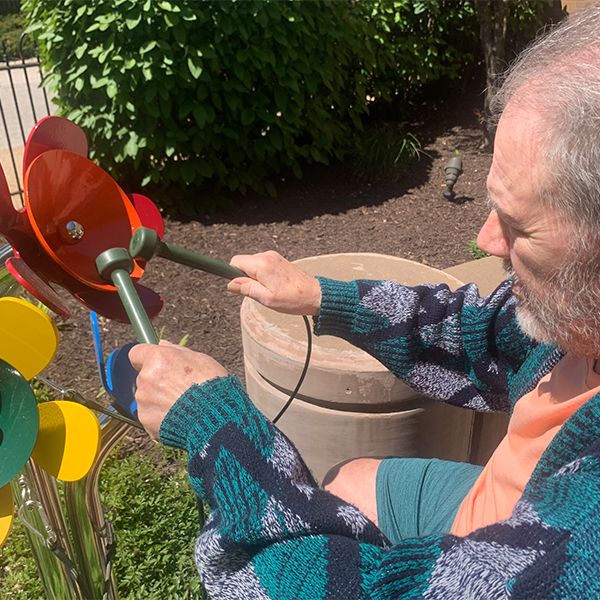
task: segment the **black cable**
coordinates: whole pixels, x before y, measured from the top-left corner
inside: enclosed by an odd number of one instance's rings
[[[312,349],[312,339],[310,323],[307,317],[303,316],[304,323],[306,328],[307,336],[307,351],[304,366],[298,382],[294,390],[284,405],[276,416],[272,419],[272,423],[275,425],[282,415],[286,412],[301,386],[305,377],[309,365]]]

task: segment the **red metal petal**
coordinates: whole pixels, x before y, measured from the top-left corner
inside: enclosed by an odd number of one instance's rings
[[[76,154],[87,157],[88,151],[88,145],[87,138],[84,132],[79,126],[64,118],[56,116],[47,116],[38,121],[29,134],[25,147],[23,157],[23,174],[25,174],[29,166],[37,156],[49,150],[58,149],[68,150]]]
[[[142,226],[154,229],[157,233],[159,238],[162,239],[164,235],[165,228],[162,216],[156,204],[149,197],[136,193],[128,194],[128,195],[132,202],[136,211],[141,219]]]
[[[4,172],[0,165],[0,233],[2,233],[5,237],[17,218],[18,212],[14,207]]]
[[[117,292],[103,291],[91,288],[88,288],[76,293],[75,297],[86,307],[109,319],[129,324],[130,321],[122,304]],[[137,291],[149,317],[153,318],[158,315],[163,305],[163,301],[160,295],[148,288],[139,284],[136,284]]]
[[[13,276],[19,284],[23,287],[37,299],[57,314],[65,318],[69,318],[71,314],[58,295],[50,286],[50,285],[31,269],[24,260],[18,257],[10,257],[5,263],[8,270]]]
[[[109,175],[88,159],[65,150],[50,150],[38,156],[31,164],[25,177],[25,208],[32,228],[38,241],[51,258],[64,270],[85,284],[100,290],[115,290],[114,286],[105,282],[98,274],[95,263],[96,257],[105,250],[115,247],[128,247],[133,231],[142,224],[128,197]],[[75,222],[81,225],[84,233],[81,239],[73,239],[68,235],[66,227],[68,222]],[[136,264],[131,277],[139,280],[144,270]]]

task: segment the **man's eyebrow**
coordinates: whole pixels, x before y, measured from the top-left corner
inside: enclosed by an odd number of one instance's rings
[[[501,209],[488,193],[486,199],[487,203],[490,209],[496,212],[504,222],[512,226],[518,227],[519,225],[518,221],[513,217]]]

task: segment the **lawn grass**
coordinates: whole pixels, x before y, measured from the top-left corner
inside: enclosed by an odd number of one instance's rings
[[[184,466],[178,462],[176,453],[158,446],[153,456],[135,453],[123,458],[113,451],[102,470],[100,492],[102,501],[115,528],[117,545],[114,567],[120,599],[153,599],[186,600],[202,598],[200,581],[193,562],[193,544],[199,530],[199,519],[195,500],[188,483]],[[5,545],[0,551],[0,597],[38,600],[45,597],[23,527],[15,518],[15,524]]]

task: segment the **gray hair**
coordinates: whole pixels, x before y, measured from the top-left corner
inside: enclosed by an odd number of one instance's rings
[[[493,115],[496,120],[512,99],[521,106],[526,104],[534,108],[541,118],[545,128],[541,142],[541,158],[546,162],[543,168],[544,182],[539,192],[544,203],[566,218],[572,226],[580,228],[583,236],[575,246],[596,247],[596,252],[600,252],[600,3],[574,14],[537,40],[523,52],[509,70],[491,105]]]

